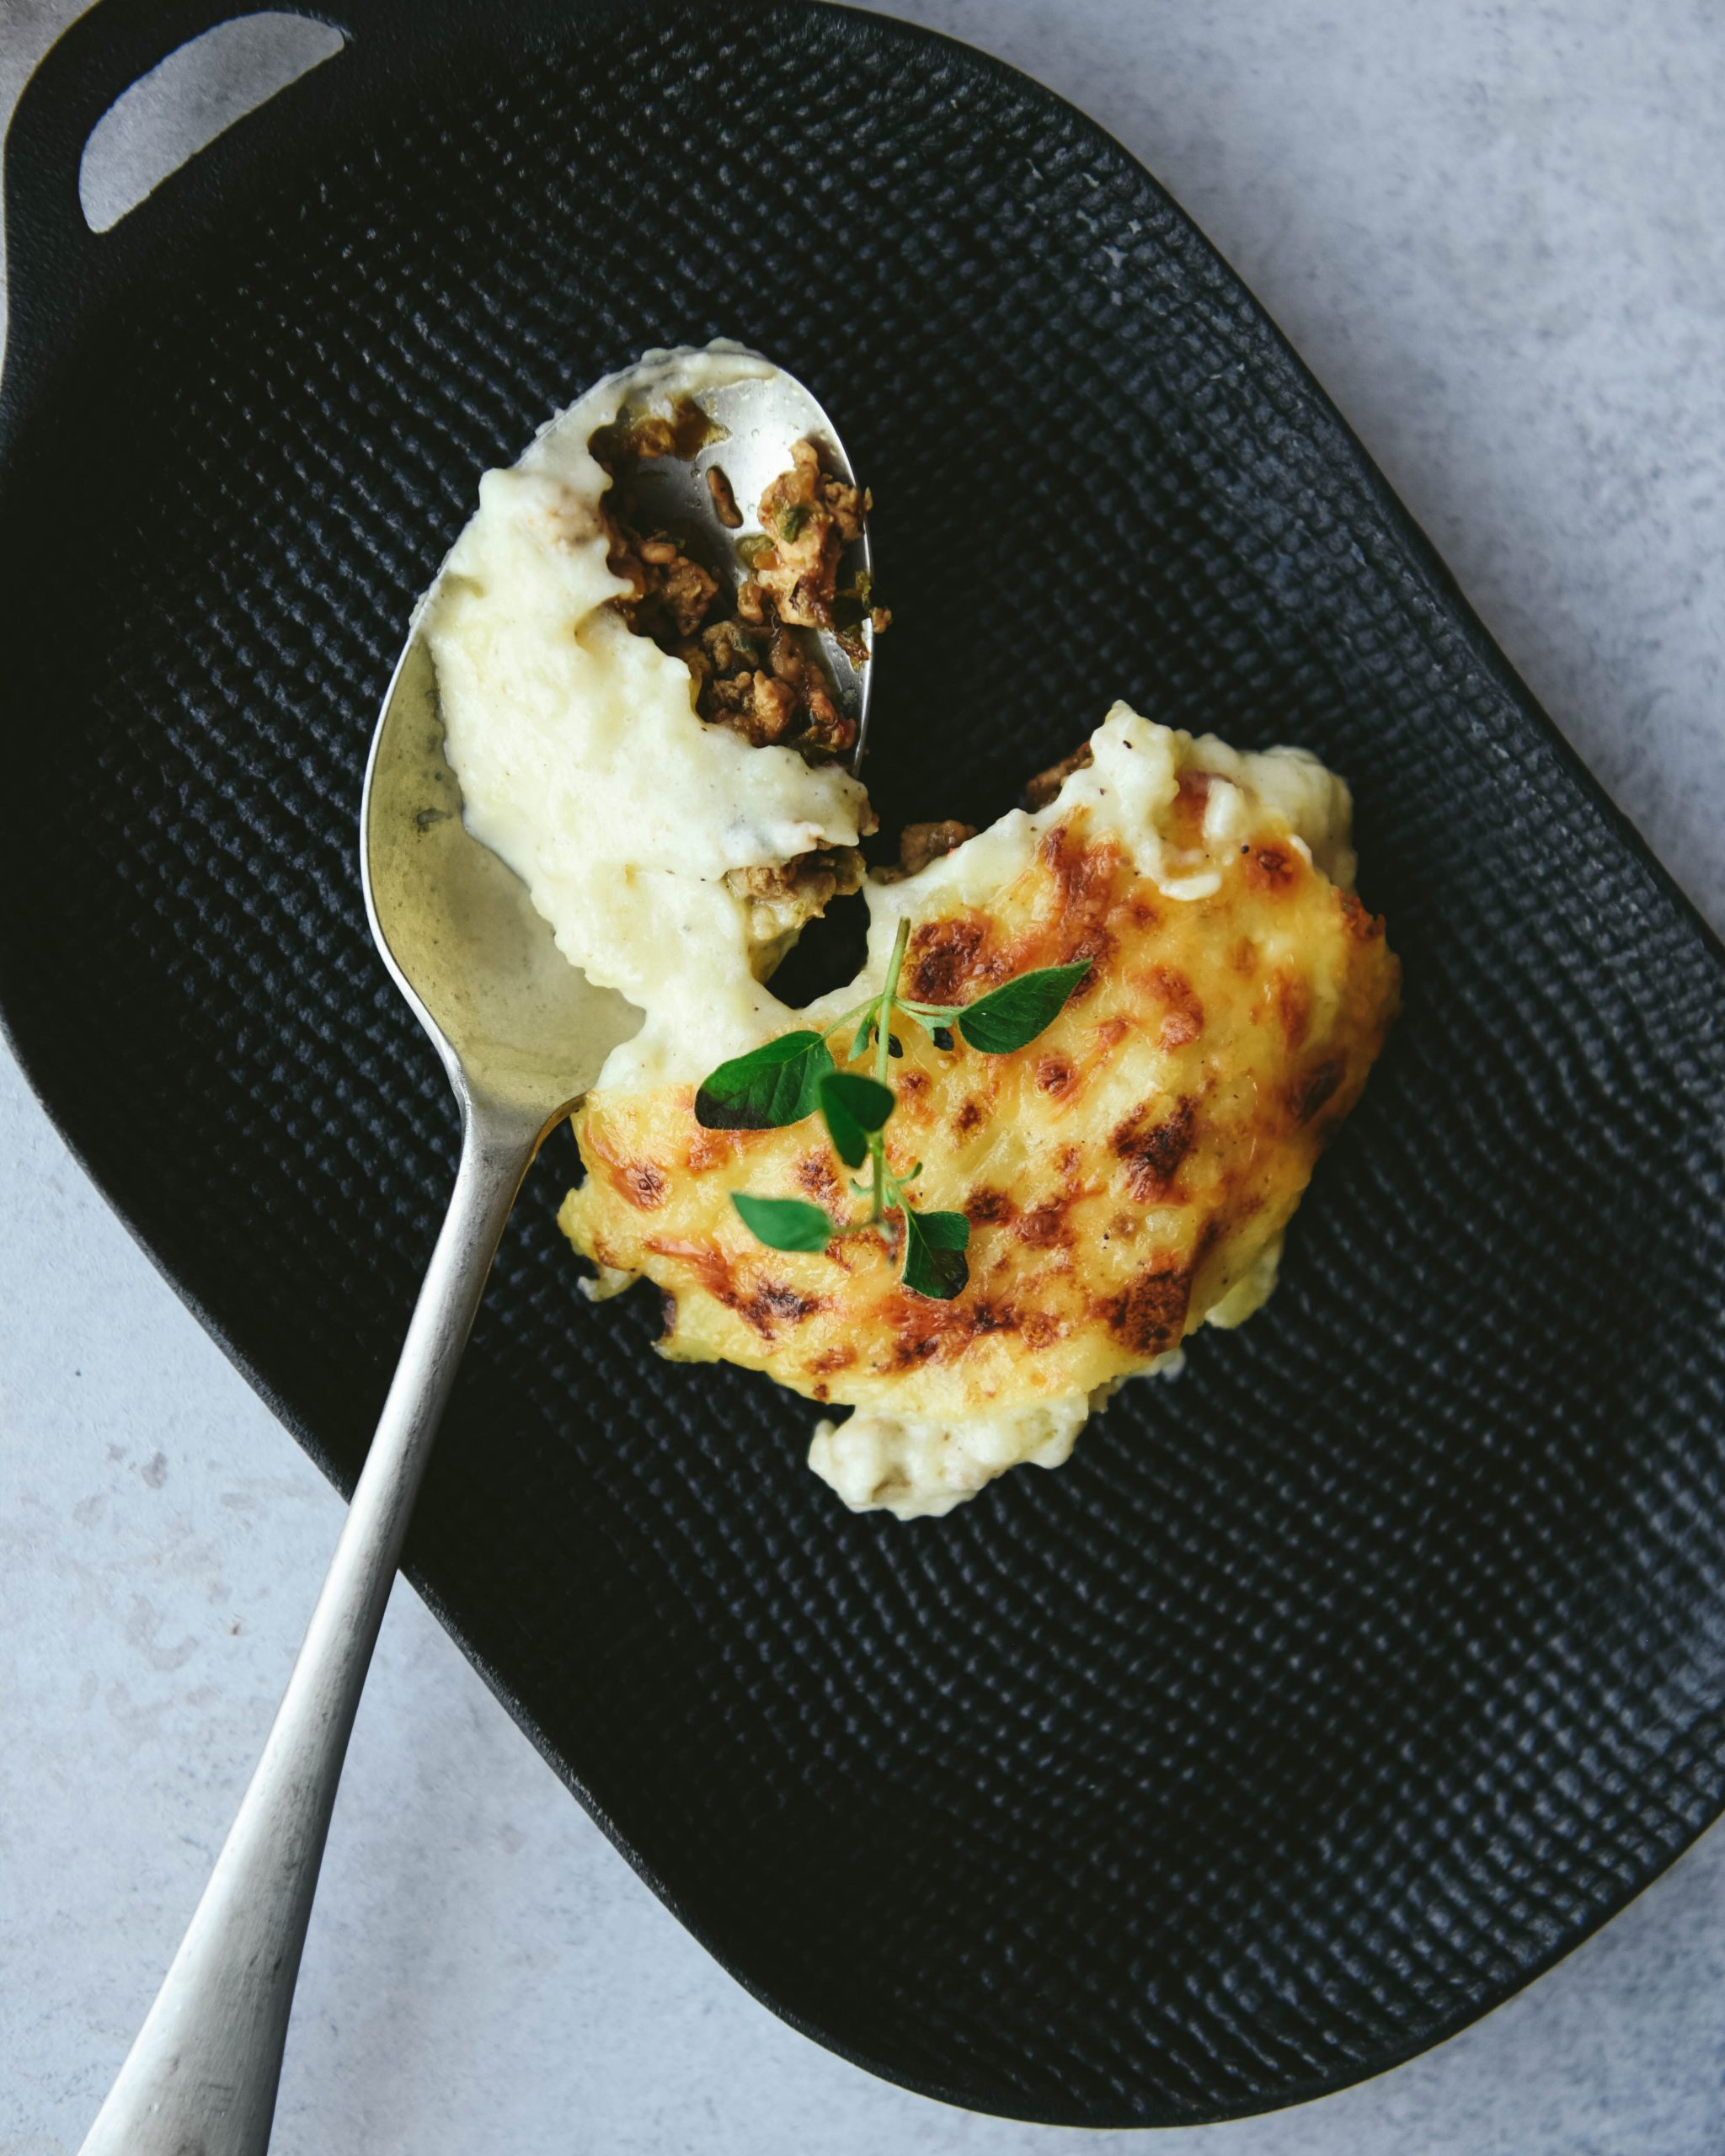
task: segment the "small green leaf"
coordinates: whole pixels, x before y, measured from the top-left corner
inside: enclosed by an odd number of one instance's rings
[[[781,510],[777,520],[777,526],[780,538],[787,543],[794,543],[806,521],[809,512],[807,504],[792,503]]]
[[[823,1251],[837,1230],[833,1221],[821,1208],[801,1200],[759,1198],[745,1193],[732,1193],[732,1203],[749,1230],[761,1243],[780,1251],[814,1252]]]
[[[708,1076],[696,1093],[696,1119],[704,1128],[716,1129],[766,1129],[796,1123],[816,1110],[820,1081],[835,1069],[821,1035],[811,1030],[785,1034],[742,1056],[721,1065]]]
[[[822,1078],[819,1089],[819,1104],[836,1148],[846,1166],[860,1167],[868,1153],[868,1134],[883,1128],[894,1107],[894,1095],[889,1088],[862,1075],[833,1071]]]
[[[991,1055],[1010,1053],[1030,1043],[1054,1021],[1091,967],[1088,960],[1071,965],[1036,969],[1012,979],[959,1011],[957,1021],[959,1030],[969,1045]]]
[[[862,1022],[851,1049],[849,1059],[855,1059],[865,1054],[873,1040],[878,1023],[878,1013],[871,1012]]]
[[[969,1223],[961,1212],[919,1212],[904,1206],[905,1243],[902,1283],[911,1291],[934,1299],[952,1299],[962,1291],[969,1279],[968,1262],[964,1254],[969,1241]]]

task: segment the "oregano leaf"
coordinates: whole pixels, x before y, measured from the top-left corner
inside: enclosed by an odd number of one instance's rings
[[[824,1075],[818,1088],[820,1108],[840,1158],[851,1168],[860,1167],[868,1155],[868,1134],[883,1128],[895,1106],[895,1097],[890,1089],[860,1074],[835,1071]]]
[[[697,1090],[695,1106],[697,1121],[704,1128],[714,1129],[766,1129],[793,1124],[815,1112],[820,1081],[835,1069],[822,1035],[809,1030],[782,1035],[713,1070]]]
[[[761,1198],[739,1193],[731,1194],[733,1205],[756,1239],[769,1247],[782,1251],[814,1252],[823,1251],[837,1230],[834,1223],[822,1209],[803,1200]]]
[[[1088,960],[1071,965],[1036,969],[1011,979],[959,1011],[957,1020],[958,1029],[969,1046],[991,1054],[1007,1054],[1028,1044],[1054,1021],[1091,966]]]
[[[905,1229],[902,1283],[911,1291],[934,1299],[952,1299],[962,1291],[969,1278],[965,1251],[969,1235],[969,1223],[964,1214],[954,1212],[918,1212],[907,1204],[901,1209]]]

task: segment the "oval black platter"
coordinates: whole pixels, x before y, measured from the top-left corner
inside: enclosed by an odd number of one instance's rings
[[[1479,2015],[1585,1935],[1680,1851],[1725,1798],[1724,967],[1719,948],[1571,759],[1326,400],[1225,265],[1132,159],[1051,94],[969,51],[882,19],[802,5],[342,0],[348,50],[222,139],[100,239],[78,216],[76,163],[88,128],[121,88],[221,10],[182,0],[105,0],[57,45],[23,98],[7,153],[13,333],[0,413],[4,743],[16,814],[0,862],[0,1005],[24,1066],[90,1171],[183,1294],[331,1476],[352,1481],[451,1174],[453,1116],[430,1055],[371,952],[355,870],[355,808],[367,734],[409,610],[494,463],[561,402],[647,344],[736,334],[782,358],[828,403],[878,495],[877,548],[898,623],[883,650],[871,776],[884,815],[992,815],[1122,694],[1153,715],[1247,744],[1310,743],[1354,781],[1366,885],[1407,964],[1407,1012],[1361,1109],[1322,1169],[1273,1305],[1239,1335],[1198,1342],[1178,1383],[1129,1390],[1057,1476],[1019,1472],[943,1524],[849,1518],[802,1467],[809,1407],[740,1373],[658,1363],[651,1298],[590,1310],[551,1219],[573,1161],[561,1141],[537,1170],[501,1259],[414,1531],[407,1570],[513,1713],[645,1878],[738,1977],[793,2023],[879,2073],[972,2108],[1087,2126],[1195,2122],[1287,2103],[1379,2071]]]

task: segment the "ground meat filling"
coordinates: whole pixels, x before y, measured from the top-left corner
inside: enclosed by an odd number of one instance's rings
[[[832,631],[839,566],[843,548],[858,537],[872,500],[868,493],[822,472],[815,446],[805,440],[795,446],[792,467],[770,483],[760,499],[758,514],[762,530],[772,544],[753,564],[762,593],[784,623]]]
[[[834,897],[851,894],[861,887],[864,873],[862,857],[856,847],[833,847],[813,851],[781,864],[768,864],[730,870],[725,879],[734,894],[750,903],[751,937],[763,947],[794,934],[808,919],[820,913]]]
[[[1032,814],[1048,805],[1058,794],[1065,780],[1076,771],[1090,766],[1093,760],[1090,744],[1087,741],[1062,760],[1028,780],[1022,794],[1022,805]]]
[[[976,835],[976,828],[953,819],[906,825],[900,836],[899,864],[873,871],[873,881],[884,883],[895,883],[918,873],[932,862],[951,852]]]
[[[840,711],[824,668],[791,632],[803,627],[852,634],[864,610],[879,631],[890,619],[884,609],[868,608],[857,594],[838,595],[837,579],[842,550],[859,536],[869,499],[866,492],[824,472],[812,443],[796,444],[792,467],[769,484],[758,505],[764,537],[747,548],[750,571],[728,600],[720,580],[670,532],[640,528],[630,479],[641,462],[667,456],[689,457],[714,437],[712,424],[690,398],[670,414],[623,419],[594,435],[592,451],[612,478],[604,504],[611,535],[608,565],[632,587],[616,604],[630,627],[685,662],[696,680],[697,712],[705,722],[734,729],[753,746],[790,745],[812,762],[842,759],[856,746],[856,726]],[[725,529],[738,530],[743,520],[728,477],[715,465],[705,475],[718,517]]]
[[[878,632],[889,624],[888,611],[869,606],[865,589],[841,594],[836,584],[843,549],[859,536],[870,500],[866,492],[821,471],[818,451],[806,440],[795,446],[792,467],[768,485],[757,508],[763,536],[742,544],[746,568],[730,596],[724,584],[669,531],[646,528],[632,480],[641,462],[670,456],[687,460],[716,438],[716,429],[692,398],[681,399],[669,414],[629,415],[595,434],[590,447],[612,481],[602,504],[611,536],[607,565],[632,588],[614,603],[633,632],[647,636],[690,668],[700,718],[736,732],[752,746],[786,745],[815,764],[847,757],[856,744],[856,726],[839,710],[826,670],[794,631],[811,627],[836,632],[856,659],[867,655],[855,633],[865,614]],[[865,866],[857,848],[829,846],[787,862],[729,871],[726,882],[747,906],[761,977],[765,978],[808,921],[862,883]],[[745,522],[728,475],[714,464],[705,477],[719,524],[734,531]],[[969,835],[968,826],[921,826]],[[950,849],[954,837],[922,857]]]
[[[846,756],[856,744],[855,724],[839,711],[823,671],[780,624],[734,618],[718,621],[672,648],[687,664],[697,683],[697,707],[704,720],[732,728],[756,746],[782,744],[796,748],[814,761]]]

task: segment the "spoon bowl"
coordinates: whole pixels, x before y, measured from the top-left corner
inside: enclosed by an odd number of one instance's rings
[[[397,666],[372,743],[361,808],[363,883],[371,931],[387,968],[439,1051],[459,1099],[483,1098],[553,1119],[589,1089],[611,1049],[635,1033],[642,1014],[613,991],[597,988],[557,949],[549,925],[533,906],[525,885],[498,855],[470,835],[462,819],[460,786],[446,757],[433,660],[422,638],[414,635]]]

